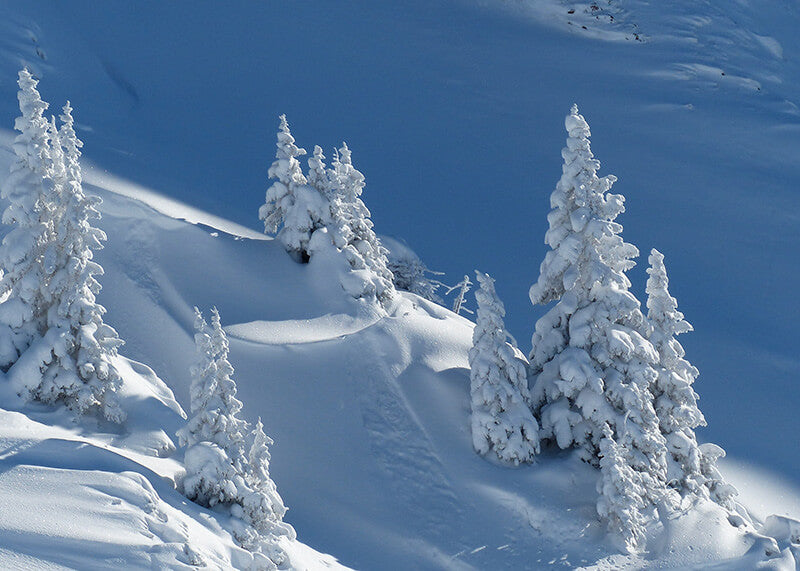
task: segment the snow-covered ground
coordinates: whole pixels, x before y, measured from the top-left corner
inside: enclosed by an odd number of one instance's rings
[[[118,434],[106,426],[75,425],[66,413],[22,404],[4,390],[0,404],[0,568],[174,568],[202,561],[212,568],[242,567],[248,561],[217,519],[173,490],[181,456],[170,445],[188,402],[192,306],[221,309],[246,419],[261,417],[273,444],[271,470],[300,541],[286,547],[296,568],[342,565],[365,569],[644,568],[795,569],[798,552],[791,521],[767,517],[774,514],[800,518],[797,321],[800,308],[791,284],[797,281],[799,147],[797,5],[776,0],[754,3],[604,1],[599,4],[560,1],[353,3],[342,5],[149,5],[30,1],[0,5],[0,109],[3,119],[0,180],[6,177],[17,68],[27,62],[42,76],[41,93],[55,105],[70,97],[86,146],[85,189],[104,198],[101,226],[110,238],[97,258],[106,270],[100,300],[126,344],[122,351],[128,424]],[[645,555],[623,556],[605,539],[594,509],[596,472],[569,455],[545,456],[536,466],[510,469],[491,464],[473,453],[468,422],[471,322],[423,299],[403,294],[383,319],[348,299],[323,263],[300,266],[255,229],[279,112],[286,112],[304,146],[347,138],[369,183],[365,197],[380,232],[406,237],[431,267],[447,271],[451,283],[477,265],[496,276],[512,330],[524,347],[536,317],[525,296],[542,258],[548,196],[558,176],[564,113],[576,99],[592,125],[596,153],[628,199],[624,236],[645,251],[656,245],[670,260],[672,290],[697,332],[681,340],[702,375],[696,386],[710,427],[699,435],[722,445],[732,457],[721,466],[755,520],[776,541],[757,536],[709,505],[654,530]],[[644,291],[643,269],[632,275],[637,293]]]

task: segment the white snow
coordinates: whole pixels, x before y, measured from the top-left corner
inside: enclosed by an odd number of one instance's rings
[[[309,93],[323,92],[336,109],[335,120],[305,106],[305,95],[283,93],[279,110],[252,104],[252,92],[200,72],[207,67],[260,74],[253,61],[275,62],[247,39],[304,32],[269,12],[212,22],[242,28],[234,48],[207,42],[219,60],[197,55],[190,36],[196,29],[208,41],[201,10],[146,21],[171,40],[133,45],[142,25],[120,6],[131,26],[112,28],[97,7],[98,28],[82,7],[20,1],[0,7],[0,110],[0,183],[7,177],[13,101],[11,73],[28,61],[50,90],[69,92],[88,133],[96,166],[84,164],[84,189],[103,198],[101,226],[109,240],[97,258],[106,270],[99,299],[126,344],[115,362],[123,379],[119,399],[129,418],[120,429],[19,400],[2,377],[0,383],[0,567],[46,569],[107,567],[180,569],[202,561],[210,568],[247,568],[251,556],[234,545],[224,516],[192,504],[174,489],[183,459],[175,438],[189,403],[192,308],[218,306],[226,320],[244,418],[262,421],[272,439],[270,472],[289,510],[284,518],[297,530],[299,543],[283,540],[293,568],[482,569],[567,567],[605,569],[796,569],[795,520],[800,517],[796,444],[796,326],[793,257],[797,235],[796,164],[795,13],[743,4],[611,2],[595,15],[589,2],[480,2],[518,8],[514,15],[469,17],[460,3],[356,6],[373,19],[348,24],[344,8],[329,5],[314,17],[328,26],[344,26],[345,43],[320,36],[319,58],[333,57],[328,76],[297,67]],[[699,330],[686,349],[703,372],[696,385],[710,424],[707,434],[738,453],[721,461],[722,473],[735,485],[762,538],[709,503],[648,532],[647,553],[625,555],[608,539],[595,513],[597,471],[568,453],[545,453],[533,467],[505,468],[474,454],[470,433],[468,352],[473,323],[413,294],[398,293],[383,315],[348,295],[330,258],[300,266],[264,234],[184,202],[228,212],[252,194],[252,226],[264,190],[274,114],[286,110],[311,136],[353,137],[360,164],[376,190],[364,199],[379,221],[391,205],[408,204],[388,231],[412,237],[421,254],[478,264],[489,260],[519,282],[500,279],[508,309],[529,327],[533,320],[521,285],[534,279],[540,249],[522,254],[508,244],[538,244],[546,225],[547,194],[557,180],[560,116],[578,90],[604,152],[599,154],[628,187],[627,238],[648,250],[653,240],[669,254],[683,309]],[[396,64],[414,69],[419,83],[401,81],[378,44],[365,43],[363,33],[377,34],[397,28],[410,48]],[[502,148],[509,164],[484,160],[485,147],[446,149],[468,131],[477,132],[483,145]],[[493,195],[454,214],[454,195],[486,182]],[[383,77],[392,89],[374,91],[368,81],[343,90],[351,77]],[[214,97],[224,101],[223,128],[203,116]],[[598,380],[571,360],[561,374]],[[341,60],[339,48],[353,42],[358,59]],[[392,138],[413,122],[416,139]],[[264,143],[250,155],[241,152],[241,141]],[[269,76],[260,86],[265,94],[281,91]],[[105,171],[121,165],[136,181]],[[425,89],[442,100],[426,109]],[[263,187],[235,175],[246,168]],[[619,349],[629,350],[636,339],[619,337]],[[452,34],[439,34],[444,20],[452,25]],[[395,163],[398,148],[413,153]],[[448,178],[464,164],[465,178]],[[307,46],[287,42],[287,53]],[[493,256],[471,249],[480,242]],[[441,225],[438,242],[428,231]]]

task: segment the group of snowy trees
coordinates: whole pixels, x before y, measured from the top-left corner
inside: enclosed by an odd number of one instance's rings
[[[114,395],[122,381],[112,361],[121,342],[114,329],[103,323],[104,308],[95,301],[101,287],[95,277],[102,274],[102,269],[93,259],[93,251],[101,248],[106,235],[91,223],[99,217],[96,207],[100,199],[84,194],[79,160],[82,143],[76,136],[70,103],[64,105],[60,128],[53,117],[47,119],[44,114],[48,107],[36,90],[38,81],[24,68],[18,78],[21,116],[15,120],[15,129],[19,132],[13,143],[15,158],[10,175],[2,189],[2,197],[9,202],[1,221],[11,227],[0,245],[1,278],[0,287],[0,366],[25,397],[47,403],[62,402],[73,411],[81,413],[96,409],[112,422],[121,422],[125,416]]]
[[[273,182],[266,192],[265,203],[259,208],[259,219],[263,221],[265,234],[275,235],[295,261],[308,264],[315,256],[335,256],[342,262],[341,285],[348,293],[358,299],[375,300],[385,308],[396,290],[408,291],[436,303],[443,303],[437,292],[441,287],[446,290],[445,296],[455,290],[454,312],[460,313],[471,284],[468,277],[457,285],[449,288],[436,277],[443,274],[431,270],[411,251],[397,242],[397,251],[387,249],[374,232],[370,212],[361,198],[365,185],[365,176],[353,166],[352,153],[346,143],[334,151],[330,167],[326,165],[322,148],[317,145],[308,161],[305,175],[299,159],[308,153],[297,146],[289,128],[285,115],[280,115],[276,157],[267,174]]]
[[[217,308],[212,308],[211,327],[195,307],[195,341],[197,360],[191,371],[190,406],[191,415],[187,424],[178,434],[181,445],[186,447],[184,463],[187,470],[182,483],[184,495],[202,506],[224,511],[233,517],[233,534],[238,544],[259,556],[261,567],[268,568],[285,563],[285,555],[277,542],[280,536],[296,538],[295,529],[282,521],[286,509],[269,474],[269,446],[273,442],[265,435],[260,417],[254,429],[238,416],[243,404],[236,398],[236,386],[232,377],[234,370],[228,359],[229,345]]]
[[[374,231],[369,211],[361,198],[365,183],[364,175],[353,166],[351,152],[346,143],[334,152],[331,166],[327,168],[321,147],[315,146],[314,153],[308,160],[308,176],[303,174],[299,158],[306,154],[305,150],[297,146],[289,128],[285,115],[280,115],[276,158],[269,170],[269,175],[274,181],[266,193],[266,199],[259,211],[259,217],[264,223],[265,233],[276,234],[289,253],[299,262],[309,262],[313,256],[335,251],[347,262],[348,270],[342,279],[344,288],[355,298],[374,299],[384,305],[392,298],[394,290],[392,273],[388,268],[387,250],[382,246]]]
[[[555,304],[536,323],[528,364],[515,356],[502,321],[504,313],[491,278],[479,272],[478,313],[470,355],[473,442],[480,454],[493,453],[501,462],[531,462],[542,444],[578,450],[582,459],[600,468],[598,513],[631,550],[642,543],[647,524],[657,518],[657,513],[676,509],[702,497],[730,509],[735,490],[723,481],[715,462],[725,452],[713,444],[698,445],[693,429],[705,425],[692,384],[699,373],[684,357],[684,351],[676,336],[692,329],[669,292],[663,254],[654,249],[649,255],[647,317],[642,312],[626,275],[639,251],[621,238],[622,226],[614,220],[624,211],[624,196],[609,193],[616,177],[596,175],[600,165],[591,152],[589,126],[574,105],[566,119],[567,144],[563,151],[563,174],[551,196],[551,210],[545,241],[550,248],[540,268],[539,280],[529,290],[533,305]]]
[[[118,348],[122,343],[114,329],[103,322],[104,308],[95,300],[101,286],[95,277],[103,274],[102,267],[93,260],[93,251],[100,249],[107,236],[91,224],[100,217],[97,207],[101,199],[83,193],[80,160],[82,143],[76,136],[70,103],[64,106],[60,124],[44,115],[48,107],[37,90],[38,81],[24,68],[18,76],[20,115],[15,121],[16,137],[12,146],[16,157],[1,194],[8,203],[1,220],[10,227],[0,246],[0,368],[22,397],[50,404],[62,403],[77,414],[99,413],[112,422],[122,423],[126,416],[116,396],[122,381],[115,364]],[[286,561],[278,542],[279,537],[296,538],[293,528],[282,521],[286,509],[269,474],[270,440],[265,434],[260,419],[254,429],[237,416],[241,408],[228,359],[228,343],[217,310],[213,308],[210,328],[196,309],[196,341],[198,361],[192,372],[191,417],[178,436],[185,450],[186,473],[181,484],[188,499],[231,516],[234,540],[254,554],[254,569],[275,569]]]

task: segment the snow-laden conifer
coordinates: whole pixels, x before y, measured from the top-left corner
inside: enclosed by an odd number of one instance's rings
[[[206,322],[199,310],[195,308],[195,341],[197,360],[191,371],[190,404],[191,416],[185,427],[178,434],[182,446],[186,446],[183,491],[188,498],[203,506],[227,509],[240,523],[233,522],[233,535],[239,545],[255,553],[261,553],[271,561],[268,568],[285,563],[285,555],[277,543],[278,536],[297,537],[292,527],[281,521],[286,509],[269,474],[269,446],[272,442],[264,433],[260,420],[253,434],[248,435],[247,423],[238,417],[242,404],[236,397],[236,386],[232,377],[234,370],[228,359],[229,345],[217,308],[212,309],[211,326]],[[247,446],[248,437],[252,443]]]
[[[476,326],[473,331],[473,345],[469,352],[471,388],[471,424],[473,443],[476,451],[483,455],[494,453],[500,461],[515,465],[532,461],[539,448],[538,423],[533,417],[528,405],[529,398],[525,363],[516,356],[513,349],[508,343],[508,334],[503,323],[504,307],[496,293],[493,279],[485,273],[475,271],[481,288],[475,293],[478,305]]]
[[[2,215],[2,222],[13,227],[5,236],[0,247],[0,263],[3,271],[0,283],[0,369],[7,370],[31,344],[46,331],[45,303],[42,298],[44,279],[41,258],[52,233],[52,197],[56,191],[55,174],[53,170],[54,153],[61,150],[52,146],[50,128],[44,113],[48,106],[41,98],[37,90],[37,82],[26,68],[19,72],[18,84],[19,88],[18,97],[21,114],[15,121],[15,128],[19,133],[12,144],[15,158],[0,195],[8,204]]]
[[[550,247],[541,266],[539,279],[530,289],[530,299],[535,305],[558,301],[537,323],[533,337],[530,371],[535,382],[532,391],[532,404],[541,424],[540,436],[563,448],[578,447],[586,460],[598,466],[606,427],[617,442],[626,441],[622,448],[627,466],[640,473],[650,506],[666,498],[666,447],[654,409],[651,388],[656,382],[658,355],[647,337],[647,325],[638,300],[629,292],[630,283],[625,272],[635,264],[630,260],[638,254],[637,249],[621,239],[622,226],[614,220],[624,209],[624,197],[608,192],[616,179],[612,176],[598,177],[599,161],[594,159],[590,147],[588,125],[574,105],[564,124],[568,132],[567,146],[562,150],[563,174],[551,196],[551,211],[545,241]]]
[[[247,480],[252,492],[245,499],[243,506],[247,517],[255,529],[262,534],[279,535],[286,535],[293,539],[296,537],[294,529],[282,520],[287,510],[269,473],[269,463],[271,458],[269,448],[274,442],[264,433],[262,420],[259,418],[256,425],[251,434],[252,442],[249,452],[249,469],[247,475]]]
[[[704,455],[696,439],[694,428],[707,425],[697,403],[698,398],[692,386],[700,372],[685,359],[685,351],[676,336],[694,330],[678,309],[677,301],[668,291],[668,278],[663,254],[653,248],[649,257],[647,292],[648,319],[652,328],[650,339],[659,355],[658,378],[654,388],[655,406],[661,430],[666,439],[668,451],[668,483],[684,496],[691,494],[703,497],[710,497],[726,507],[730,507],[730,499],[735,492],[733,488],[725,484],[715,466],[717,458],[725,453],[718,446],[707,447],[708,454]]]
[[[360,278],[358,288],[349,288],[356,297],[367,298],[374,297],[384,304],[391,298],[394,291],[391,272],[388,268],[387,251],[375,234],[369,211],[361,198],[365,183],[364,175],[353,166],[351,152],[344,142],[342,147],[335,153],[331,168],[328,172],[331,188],[331,197],[330,206],[331,218],[328,228],[328,233],[333,243]]]
[[[97,207],[101,199],[84,194],[79,158],[82,144],[75,132],[71,106],[68,102],[63,109],[61,129],[56,132],[54,121],[51,127],[53,147],[61,150],[56,176],[59,192],[52,209],[54,233],[43,255],[44,278],[46,282],[44,300],[48,307],[46,315],[47,331],[44,342],[49,343],[52,353],[40,366],[42,375],[38,383],[28,383],[29,392],[35,399],[50,403],[61,402],[81,414],[97,406],[110,421],[121,422],[125,416],[118,403],[115,394],[122,381],[113,361],[122,342],[113,328],[103,322],[105,308],[95,301],[101,287],[95,276],[103,275],[102,267],[93,260],[93,251],[101,248],[106,237],[104,232],[92,226],[92,221],[100,218]]]
[[[235,471],[243,475],[246,469],[245,437],[246,425],[238,416],[243,404],[236,398],[236,387],[232,377],[233,368],[228,359],[228,343],[220,324],[217,309],[212,309],[212,328],[208,325],[199,309],[195,308],[195,332],[196,362],[191,371],[192,381],[190,387],[190,417],[186,426],[179,433],[180,443],[190,449],[197,443],[210,443],[220,448],[227,456]],[[187,474],[184,484],[186,496],[204,505],[212,506],[218,503],[234,502],[235,496],[225,496],[225,486],[209,488],[206,482],[194,480],[187,466]]]
[[[298,261],[305,262],[309,259],[309,242],[314,231],[324,226],[327,220],[328,210],[327,200],[317,188],[310,186],[302,171],[298,157],[305,155],[306,151],[295,144],[295,140],[290,131],[285,115],[281,115],[277,141],[276,159],[268,171],[269,177],[275,181],[267,191],[265,203],[259,210],[259,217],[265,224],[265,233],[276,234],[289,253]],[[320,156],[314,155],[317,160],[325,157]]]

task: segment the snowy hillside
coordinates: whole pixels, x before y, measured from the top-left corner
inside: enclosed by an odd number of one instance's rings
[[[270,470],[299,540],[281,540],[292,568],[449,569],[593,568],[598,569],[800,569],[800,471],[797,333],[796,248],[799,238],[796,150],[799,146],[797,5],[776,0],[758,4],[521,1],[369,3],[238,6],[62,4],[37,0],[0,6],[0,185],[8,176],[19,67],[29,64],[54,110],[69,97],[84,146],[84,190],[102,198],[100,226],[109,237],[96,259],[105,269],[99,301],[125,344],[116,362],[124,379],[120,402],[129,419],[121,427],[74,418],[63,409],[21,402],[5,377],[0,392],[0,568],[247,568],[253,557],[235,544],[225,517],[191,503],[175,489],[184,459],[176,435],[189,408],[190,367],[194,364],[193,308],[220,308],[245,419],[261,418],[273,442]],[[471,321],[410,293],[398,293],[385,311],[350,297],[336,278],[338,267],[323,256],[299,265],[257,225],[279,113],[287,112],[299,144],[331,146],[346,138],[368,182],[364,197],[379,233],[403,237],[451,285],[476,266],[493,274],[508,309],[507,324],[526,354],[540,308],[532,309],[526,294],[544,257],[549,194],[558,180],[564,116],[575,99],[592,125],[594,151],[626,197],[625,238],[647,253],[653,245],[668,254],[672,290],[697,332],[680,339],[701,375],[696,386],[709,427],[697,433],[729,450],[721,471],[739,489],[740,517],[707,501],[650,530],[645,553],[622,554],[596,517],[597,471],[569,452],[545,451],[533,466],[503,467],[474,453],[470,428]],[[631,275],[635,294],[644,300],[646,254]]]

